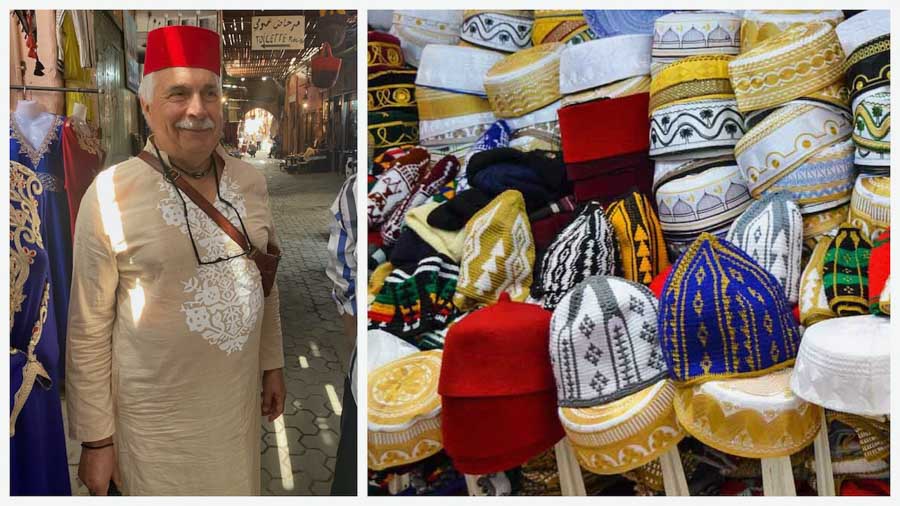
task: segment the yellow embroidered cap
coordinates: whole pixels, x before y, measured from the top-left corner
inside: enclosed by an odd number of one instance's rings
[[[767,116],[736,142],[734,152],[736,160],[749,184],[751,194],[756,198],[777,181],[819,152],[850,137],[852,128],[848,114],[843,110],[823,104],[819,105],[797,101],[778,109]]]
[[[412,354],[387,364],[368,374],[368,467],[377,470],[413,463],[424,459],[440,451],[442,447],[440,419],[441,400],[437,390],[441,366],[442,350],[432,350]]]
[[[788,456],[808,446],[813,440],[820,427],[821,419],[818,408],[795,395],[790,388],[791,369],[784,369],[760,377],[712,381],[679,389],[674,400],[674,408],[679,424],[691,435],[703,443],[727,454],[756,459]]]
[[[553,103],[561,98],[559,76],[560,57],[565,45],[561,43],[549,43],[540,45],[511,54],[491,67],[484,78],[484,86],[489,100],[496,116],[503,118],[519,117]]]
[[[651,77],[649,113],[662,106],[696,100],[702,98],[713,98],[734,99],[734,94],[729,77],[728,64],[735,58],[730,55],[701,55],[681,59],[664,67]]]
[[[842,10],[747,10],[744,15],[741,25],[741,53],[746,52],[757,46],[764,41],[778,35],[786,30],[796,26],[816,21],[826,22],[835,27],[845,19]]]
[[[560,419],[581,466],[597,474],[617,474],[630,471],[655,460],[683,439],[685,434],[676,421],[673,402],[676,389],[670,380],[666,379],[629,396],[608,404],[587,408],[559,408]]]
[[[834,28],[828,22],[811,22],[791,28],[763,42],[756,47],[736,57],[728,66],[739,109],[744,112],[775,107],[825,87],[843,78],[844,54]]]

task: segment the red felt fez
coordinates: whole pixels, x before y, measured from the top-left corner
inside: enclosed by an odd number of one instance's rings
[[[646,152],[649,148],[649,123],[647,116],[649,101],[649,93],[642,93],[619,98],[600,99],[561,108],[558,112],[559,124],[561,134],[563,155],[565,163],[575,163],[640,152]]]
[[[144,76],[159,70],[172,67],[202,68],[219,75],[221,66],[220,38],[218,33],[204,28],[189,26],[172,26],[155,29],[148,33],[146,53],[144,67]]]
[[[442,399],[442,437],[445,450],[459,471],[470,474],[484,474],[502,471],[519,465],[552,446],[565,435],[557,415],[556,388],[549,357],[549,326],[552,313],[537,305],[513,302],[505,292],[496,304],[474,312],[450,328],[446,338],[438,389]]]

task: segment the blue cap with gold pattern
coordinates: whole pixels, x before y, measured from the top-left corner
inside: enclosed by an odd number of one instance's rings
[[[758,376],[790,365],[794,362],[801,336],[782,288],[776,278],[739,247],[704,232],[676,262],[662,292],[658,325],[658,333],[670,376],[682,386],[715,379]]]

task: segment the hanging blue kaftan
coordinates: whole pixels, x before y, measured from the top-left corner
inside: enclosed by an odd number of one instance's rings
[[[57,319],[51,302],[53,289],[50,279],[51,266],[46,249],[47,243],[40,233],[43,224],[40,207],[45,191],[37,175],[21,164],[10,162],[10,319],[10,487],[11,495],[71,495],[61,404],[58,389],[60,381],[53,371],[62,358],[56,337]]]

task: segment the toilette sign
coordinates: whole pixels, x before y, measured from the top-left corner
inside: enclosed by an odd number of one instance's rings
[[[305,41],[305,16],[253,16],[251,26],[252,50],[303,50]]]

